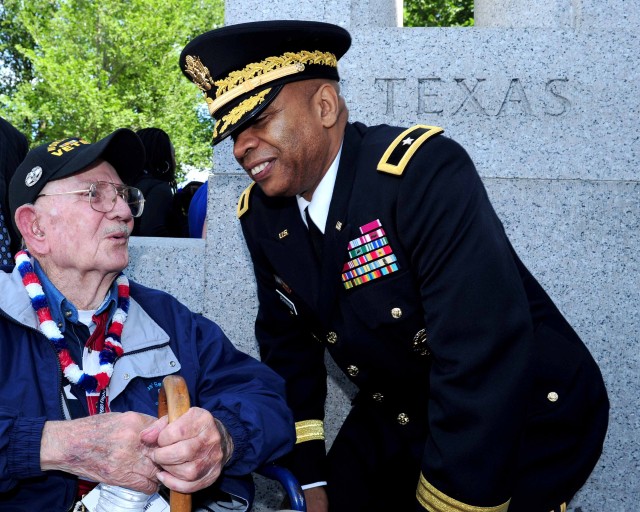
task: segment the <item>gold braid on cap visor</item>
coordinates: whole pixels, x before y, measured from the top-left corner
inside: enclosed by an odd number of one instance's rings
[[[252,110],[264,101],[264,99],[272,89],[268,88],[250,97],[243,101],[235,107],[226,115],[221,119],[215,123],[213,138],[217,137],[219,133],[224,133],[227,128],[234,125],[241,119],[243,115]]]
[[[209,111],[212,116],[221,108],[228,103],[260,86],[284,77],[304,71],[306,64],[330,66],[337,68],[337,58],[331,52],[311,51],[302,51],[298,52],[288,52],[278,57],[269,57],[257,63],[250,63],[241,70],[232,72],[226,77],[217,81],[213,80],[207,67],[203,65],[198,57],[186,56],[185,72],[191,76],[193,81],[205,95]],[[245,100],[235,107],[217,123],[214,132],[214,138],[220,133],[240,120],[242,116],[263,102],[270,89]],[[214,87],[218,87],[215,93],[216,99],[211,99],[205,94]]]

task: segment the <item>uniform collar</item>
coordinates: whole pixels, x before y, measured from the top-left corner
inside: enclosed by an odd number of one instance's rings
[[[306,226],[306,220],[304,212],[308,205],[309,213],[313,221],[323,233],[324,233],[338,170],[340,158],[342,151],[342,144],[339,150],[331,165],[314,192],[310,202],[305,199],[300,195],[296,195],[298,205],[303,221]]]

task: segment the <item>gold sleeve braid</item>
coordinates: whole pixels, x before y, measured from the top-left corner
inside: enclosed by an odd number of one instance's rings
[[[325,438],[323,420],[305,420],[295,423],[296,435],[296,444],[302,443],[307,441],[316,440],[324,440]]]
[[[427,481],[425,477],[421,473],[416,494],[416,496],[420,504],[427,510],[431,512],[507,512],[510,500],[500,505],[492,507],[479,507],[465,504],[450,497],[437,489]]]

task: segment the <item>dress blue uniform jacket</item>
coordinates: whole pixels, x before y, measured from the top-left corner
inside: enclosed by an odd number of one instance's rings
[[[256,331],[263,360],[286,379],[288,403],[294,412],[298,437],[292,469],[303,483],[326,480],[322,426],[326,391],[325,348],[359,390],[358,401],[369,402],[397,423],[397,436],[422,435],[425,449],[420,474],[414,475],[418,501],[425,509],[439,511],[494,506],[503,512],[514,495],[522,502],[537,495],[551,508],[569,499],[588,477],[600,454],[608,420],[608,401],[601,374],[588,350],[514,252],[470,158],[462,148],[433,127],[400,128],[385,126],[370,127],[348,123],[326,227],[321,261],[318,265],[295,198],[269,198],[256,186],[248,188],[238,202],[238,214],[255,269],[259,301]],[[354,273],[364,255],[374,265]]]
[[[283,380],[263,364],[236,349],[216,324],[201,315],[193,313],[168,294],[130,282],[131,303],[122,336],[124,354],[115,364],[109,388],[110,407],[113,412],[135,411],[152,416],[157,416],[159,390],[164,376],[175,373],[184,376],[193,406],[207,409],[225,425],[234,442],[234,452],[215,488],[249,502],[253,499],[253,487],[248,475],[258,467],[287,453],[291,448],[294,438],[291,414],[285,403]],[[35,314],[16,267],[11,275],[0,270],[0,428],[0,510],[10,512],[44,511],[67,512],[75,501],[77,477],[61,472],[40,470],[40,447],[42,430],[46,420],[65,420],[61,392],[64,385],[57,356],[50,341],[40,332]],[[194,494],[194,504],[200,495]]]

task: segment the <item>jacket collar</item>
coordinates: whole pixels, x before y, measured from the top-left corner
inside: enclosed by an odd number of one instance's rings
[[[0,271],[0,290],[3,290],[0,294],[0,309],[14,320],[31,328],[38,329],[38,320],[35,312],[32,307],[30,299],[25,289],[19,272],[16,265],[12,272],[8,273]]]
[[[170,337],[146,312],[135,299],[131,298],[128,316],[123,330],[121,339],[125,354],[116,362],[109,387],[109,398],[112,402],[135,377],[156,377],[178,372],[182,368],[169,344]],[[0,271],[0,309],[15,322],[32,329],[39,331],[38,319],[21,279],[18,269],[14,268],[11,274]],[[29,338],[19,338],[24,341]]]
[[[129,312],[122,334],[122,342],[126,353],[140,350],[161,344],[166,344],[169,340],[169,336],[142,308],[132,297]],[[16,266],[10,274],[0,271],[0,288],[2,292],[0,296],[0,309],[16,322],[33,329],[39,330],[39,322],[28,295],[24,288],[20,274]]]

